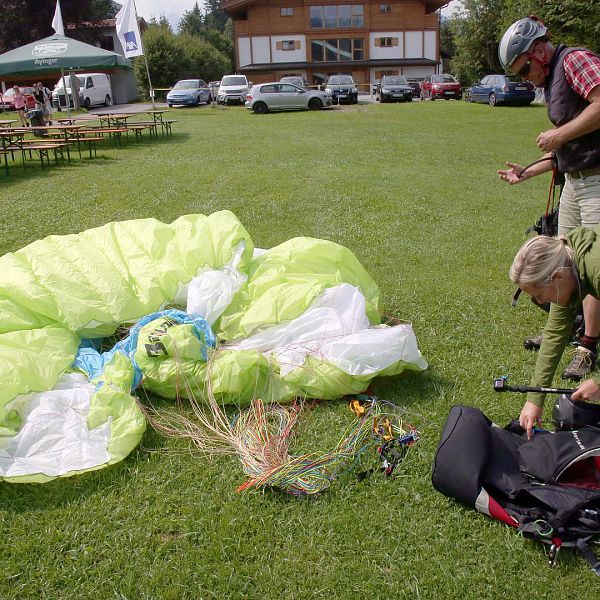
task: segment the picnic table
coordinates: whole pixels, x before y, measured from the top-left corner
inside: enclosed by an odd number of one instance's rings
[[[160,125],[164,136],[166,130],[167,134],[171,134],[171,129],[172,123],[178,122],[173,119],[165,119],[164,115],[170,111],[166,109],[154,109],[145,111],[145,112],[151,116],[156,129]]]
[[[100,127],[106,126],[119,128],[120,127],[127,127],[127,120],[137,115],[130,113],[121,114],[117,113],[96,113],[96,115],[100,121]]]
[[[13,120],[0,120],[0,127],[8,127],[13,124],[18,122],[19,121],[15,119]]]

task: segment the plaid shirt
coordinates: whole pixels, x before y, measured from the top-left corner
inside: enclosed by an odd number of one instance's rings
[[[576,93],[586,99],[589,94],[595,87],[600,86],[600,58],[592,52],[588,50],[575,50],[567,55],[564,60],[564,68],[566,80]]]

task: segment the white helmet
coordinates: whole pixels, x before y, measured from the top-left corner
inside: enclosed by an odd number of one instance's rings
[[[510,67],[520,54],[528,51],[534,41],[546,35],[547,29],[536,17],[526,17],[515,22],[506,30],[500,42],[498,52],[500,63],[505,70]]]

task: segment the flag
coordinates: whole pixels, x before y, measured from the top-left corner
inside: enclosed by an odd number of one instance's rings
[[[55,33],[63,36],[65,35],[63,22],[62,17],[59,0],[57,0],[56,5],[55,11],[52,23],[52,28],[54,29]]]
[[[123,48],[125,57],[128,58],[143,55],[143,50],[135,7],[133,0],[126,0],[116,17],[116,25],[117,35]]]

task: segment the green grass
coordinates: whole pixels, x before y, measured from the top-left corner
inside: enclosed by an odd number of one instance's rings
[[[171,139],[99,150],[99,157],[42,170],[38,167],[13,168],[8,179],[1,173],[0,252],[10,252],[46,235],[74,233],[114,220],[153,217],[169,222],[183,214],[231,209],[245,225],[257,246],[270,247],[296,235],[324,238],[349,246],[380,285],[387,313],[413,322],[421,350],[431,366],[425,373],[376,380],[373,390],[381,397],[409,407],[423,433],[397,477],[386,481],[377,475],[360,483],[347,474],[319,498],[298,500],[275,493],[235,493],[243,478],[235,459],[206,460],[162,451],[186,446],[148,431],[140,448],[115,467],[38,486],[0,483],[0,598],[148,599],[213,598],[522,598],[593,597],[598,583],[583,560],[563,550],[557,569],[548,569],[542,547],[517,535],[513,530],[443,497],[431,488],[431,463],[447,412],[454,403],[474,404],[501,425],[518,416],[523,397],[493,394],[491,379],[506,373],[514,383],[527,383],[536,357],[522,349],[522,339],[542,326],[544,315],[526,300],[511,310],[508,268],[528,226],[543,212],[549,181],[545,176],[513,188],[499,181],[495,172],[507,159],[528,162],[540,157],[533,140],[549,126],[544,107],[511,108],[438,102],[396,105],[367,105],[327,111],[256,116],[241,108],[201,108],[172,111],[178,120]],[[332,447],[351,418],[344,402],[321,403],[300,425],[297,450]]]

